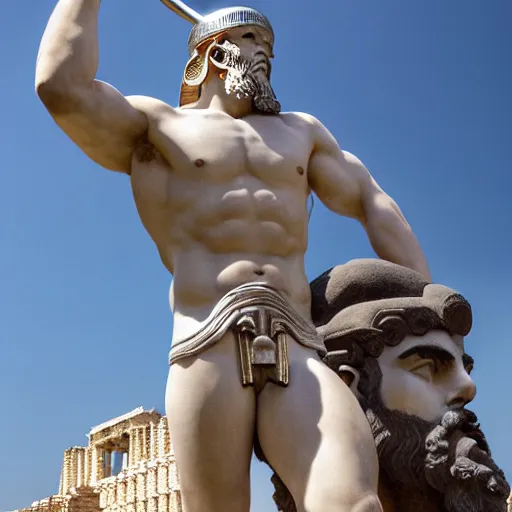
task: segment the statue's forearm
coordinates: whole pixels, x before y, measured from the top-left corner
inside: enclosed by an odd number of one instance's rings
[[[379,257],[385,260],[410,268],[419,272],[430,281],[431,277],[430,272],[425,257],[416,237],[412,231],[409,225],[396,205],[390,200],[390,204],[384,205],[377,211],[373,211],[366,216],[365,226],[371,245]]]
[[[87,87],[92,86],[98,67],[98,13],[100,0],[60,0],[52,14],[43,36],[38,55],[36,70],[36,87],[40,93],[44,88],[64,92],[76,87]]]

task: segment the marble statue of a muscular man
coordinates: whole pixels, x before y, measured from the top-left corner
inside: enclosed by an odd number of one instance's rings
[[[356,399],[342,380],[319,359],[324,347],[312,324],[310,314],[310,290],[304,268],[308,223],[307,200],[312,190],[331,211],[360,220],[378,257],[415,269],[429,278],[426,262],[413,233],[394,201],[381,189],[358,158],[341,150],[328,130],[310,114],[282,113],[269,81],[274,34],[266,17],[250,8],[228,8],[196,20],[189,39],[189,56],[177,109],[157,99],[141,96],[124,96],[113,87],[95,78],[98,64],[97,20],[100,0],[59,0],[44,34],[37,61],[36,91],[56,123],[92,160],[107,169],[128,175],[141,221],[157,247],[163,262],[173,277],[170,295],[174,321],[166,405],[180,476],[185,512],[248,512],[250,505],[250,462],[255,434],[267,459],[292,493],[299,510],[311,512],[366,512],[382,510],[377,497],[377,458],[371,431]]]

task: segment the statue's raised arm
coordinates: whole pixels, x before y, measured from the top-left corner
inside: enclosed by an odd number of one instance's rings
[[[148,121],[145,114],[137,107],[144,99],[136,98],[132,102],[109,84],[95,79],[98,66],[98,12],[101,0],[59,0],[46,28],[40,47],[36,69],[36,91],[52,117],[67,135],[92,159],[107,169],[126,173],[130,172],[132,156],[136,143],[145,136],[148,128]]]

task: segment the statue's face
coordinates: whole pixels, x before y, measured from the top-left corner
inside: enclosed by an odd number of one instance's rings
[[[386,347],[378,359],[368,359],[361,373],[362,394],[361,400],[375,439],[381,469],[398,500],[407,501],[413,492],[421,491],[422,498],[413,507],[420,510],[422,499],[444,512],[504,512],[504,501],[510,490],[503,473],[492,459],[488,445],[478,423],[476,415],[463,406],[474,398],[475,386],[469,375],[473,360],[463,352],[463,337],[452,337],[446,331],[434,330],[423,336],[408,336],[395,347]]]
[[[268,78],[270,73],[270,61],[273,57],[273,51],[269,37],[265,30],[257,26],[245,26],[231,29],[225,34],[225,38],[240,48],[240,58],[252,62],[251,72],[256,73],[261,70]]]
[[[236,27],[217,37],[217,45],[212,51],[211,57],[213,62],[212,66],[218,68],[218,74],[224,79],[226,94],[235,96],[240,99],[245,98],[251,98],[256,111],[268,114],[278,114],[281,107],[270,84],[270,75],[271,69],[270,60],[273,56],[270,35],[263,29],[256,26]]]
[[[437,421],[448,409],[459,408],[474,399],[476,388],[469,374],[472,366],[472,359],[464,353],[463,338],[459,336],[452,336],[443,330],[433,330],[422,336],[409,335],[395,347],[386,346],[378,360],[382,374],[381,397],[386,408],[401,411],[418,417],[426,421]]]

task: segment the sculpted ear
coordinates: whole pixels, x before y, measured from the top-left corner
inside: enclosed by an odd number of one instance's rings
[[[359,372],[350,366],[346,365],[342,365],[338,368],[337,372],[340,377],[351,390],[358,400],[362,397],[358,389],[360,378]]]

